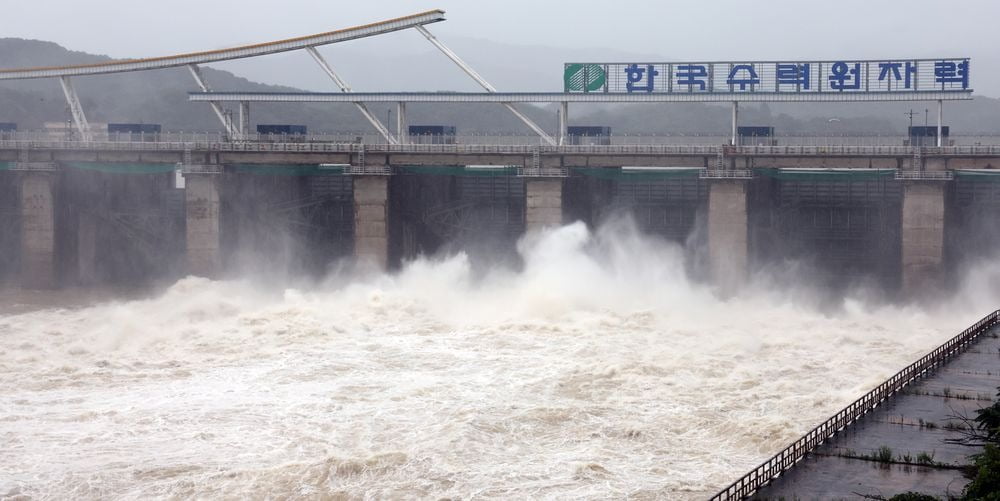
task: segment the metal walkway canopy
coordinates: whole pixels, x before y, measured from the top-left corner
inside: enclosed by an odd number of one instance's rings
[[[416,27],[445,20],[444,11],[432,10],[425,12],[383,21],[307,36],[217,50],[141,59],[117,60],[94,64],[14,69],[0,69],[0,80],[9,80],[79,76],[150,70],[209,63],[252,57],[297,50],[383,34]]]
[[[521,92],[405,92],[301,93],[235,92],[189,92],[189,100],[201,102],[245,102],[300,103],[307,102],[332,103],[362,101],[396,103],[400,102],[461,103],[640,103],[675,102],[860,102],[972,100],[972,90],[966,92],[944,91],[925,91],[902,93],[881,92],[861,93],[830,92],[798,93],[759,93],[733,94],[699,93],[643,93],[621,94],[599,93]]]

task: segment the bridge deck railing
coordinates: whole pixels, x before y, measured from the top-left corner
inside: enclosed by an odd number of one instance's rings
[[[788,446],[713,496],[711,501],[720,501],[744,499],[752,495],[772,480],[788,470],[807,454],[845,428],[873,410],[881,403],[899,391],[907,385],[966,349],[982,335],[1000,324],[1000,309],[990,314],[896,374],[822,423]]]
[[[485,144],[467,143],[445,144],[403,144],[303,141],[273,142],[269,141],[228,141],[206,136],[162,136],[148,140],[106,140],[82,141],[41,136],[31,139],[20,137],[13,139],[0,135],[0,149],[28,149],[123,151],[187,151],[254,152],[308,152],[346,153],[362,151],[377,153],[468,154],[509,154],[513,155],[550,154],[575,154],[707,156],[803,156],[881,156],[885,157],[934,156],[1000,156],[1000,145],[965,145],[941,147],[917,147],[893,145],[854,146],[850,145],[802,146],[791,145],[777,146],[741,146],[690,144],[631,144],[554,146],[531,144]]]
[[[862,134],[820,134],[788,134],[765,138],[744,138],[743,147],[791,146],[798,147],[825,146],[889,146],[934,148],[933,143],[921,144],[910,144],[907,137],[898,135]],[[615,133],[605,138],[570,136],[567,141],[576,145],[684,145],[717,146],[730,144],[731,136],[712,133]],[[546,145],[537,135],[517,132],[498,131],[481,133],[473,132],[460,133],[453,136],[407,136],[405,142],[420,144],[451,142],[458,144],[539,146]],[[120,133],[93,130],[93,140],[100,142],[184,142],[213,143],[228,142],[228,136],[222,131],[170,131],[155,133]],[[245,141],[278,143],[299,142],[385,144],[385,139],[376,133],[346,131],[342,132],[313,132],[303,135],[248,134]],[[71,141],[79,137],[70,129],[0,131],[0,140],[41,141]],[[1000,145],[1000,134],[984,134],[951,135],[946,146],[979,146]]]

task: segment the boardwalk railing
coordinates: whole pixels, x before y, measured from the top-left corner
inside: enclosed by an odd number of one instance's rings
[[[997,310],[896,374],[865,395],[860,398],[754,469],[713,496],[710,501],[743,499],[752,495],[776,477],[788,470],[797,462],[825,441],[877,407],[881,403],[911,382],[963,351],[982,335],[1000,323],[1000,310]]]

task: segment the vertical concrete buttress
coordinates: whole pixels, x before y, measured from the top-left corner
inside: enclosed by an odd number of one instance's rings
[[[930,292],[927,288],[935,287],[940,277],[944,242],[945,196],[945,182],[906,182],[903,187],[902,220],[901,238],[902,242],[902,290],[904,295],[915,296]]]
[[[221,272],[220,232],[220,217],[219,176],[210,174],[185,174],[186,239],[187,270],[189,274],[206,277],[215,277]]]
[[[31,289],[50,289],[56,286],[55,260],[56,256],[55,212],[55,187],[56,179],[54,173],[42,172],[25,172],[21,178],[20,212],[21,216],[21,242],[20,273],[22,286]]]
[[[708,211],[708,233],[709,263],[711,279],[723,294],[728,295],[737,291],[746,281],[748,257],[748,221],[747,196],[748,182],[740,180],[717,180],[710,184]]]
[[[540,178],[538,179],[526,179],[525,183],[526,199],[525,221],[527,231],[537,230],[546,227],[553,227],[563,225],[563,207],[562,203],[563,191],[563,179]]]
[[[355,176],[353,180],[354,214],[354,250],[355,258],[360,262],[366,262],[384,270],[388,267],[388,176]]]

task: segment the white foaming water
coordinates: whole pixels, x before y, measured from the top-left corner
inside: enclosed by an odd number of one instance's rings
[[[964,291],[935,308],[879,306],[852,300],[822,310],[803,295],[751,289],[735,299],[720,300],[685,278],[680,249],[619,228],[591,235],[578,223],[523,240],[524,269],[476,277],[464,255],[412,262],[399,274],[331,283],[311,290],[270,291],[245,283],[184,279],[154,299],[71,309],[52,309],[0,317],[0,497],[63,498],[473,498],[703,498],[741,474],[862,393],[994,308],[1000,298],[1000,265],[976,270]]]

